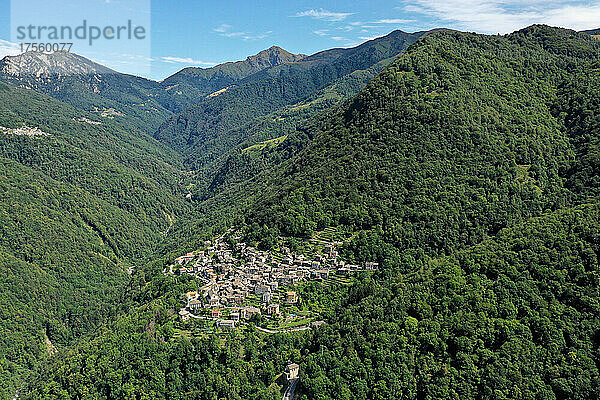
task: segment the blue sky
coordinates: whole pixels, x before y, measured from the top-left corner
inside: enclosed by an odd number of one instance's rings
[[[534,23],[544,23],[581,30],[600,27],[600,1],[510,0],[405,0],[329,1],[303,0],[296,1],[170,0],[157,1],[149,0],[13,0],[11,18],[11,1],[0,0],[0,55],[13,54],[20,52],[15,35],[16,25],[29,23],[38,25],[67,24],[76,26],[83,18],[102,27],[132,20],[135,25],[147,28],[148,34],[144,41],[115,41],[99,40],[92,46],[77,43],[72,50],[117,70],[160,80],[186,66],[208,67],[222,62],[240,60],[274,44],[292,52],[310,54],[327,48],[353,46],[396,29],[410,32],[440,27],[446,27],[483,33],[507,33]]]

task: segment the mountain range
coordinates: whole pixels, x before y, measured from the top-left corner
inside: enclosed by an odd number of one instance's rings
[[[281,399],[278,375],[290,359],[300,365],[299,399],[519,398],[588,399],[600,397],[600,110],[600,42],[589,33],[535,25],[507,35],[482,35],[444,29],[412,33],[397,31],[349,49],[334,48],[311,55],[293,54],[275,46],[240,61],[209,68],[186,68],[160,82],[122,74],[71,53],[27,53],[0,61],[0,398],[54,399],[179,398]],[[176,312],[185,304],[181,294],[199,288],[196,278],[167,273],[174,258],[223,233],[232,244],[240,240],[260,249],[278,252],[321,241],[325,231],[343,238],[339,256],[349,263],[377,262],[382,268],[338,284],[334,281],[298,287],[306,307],[318,308],[325,323],[320,329],[269,335],[254,328],[209,335],[191,321],[182,322]],[[235,228],[240,237],[226,236]]]
[[[224,64],[209,69],[187,68],[161,82],[157,82],[135,76],[119,73],[73,53],[63,51],[50,54],[34,52],[30,52],[15,56],[7,56],[0,63],[0,81],[22,87],[32,89],[96,114],[103,118],[112,118],[122,122],[124,126],[135,126],[146,131],[157,128],[157,124],[177,112],[189,107],[200,99],[262,69],[301,59],[303,55],[293,55],[277,47],[272,47],[242,61]]]
[[[292,54],[277,46],[273,46],[270,48],[262,51],[255,55],[247,57],[247,59],[243,61],[224,63],[211,68],[188,67],[166,78],[163,83],[176,90],[182,91],[193,90],[197,96],[208,95],[228,87],[236,82],[267,68],[273,67],[278,65],[296,62],[301,60],[306,56],[302,54]]]

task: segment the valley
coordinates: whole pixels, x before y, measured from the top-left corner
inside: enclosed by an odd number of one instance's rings
[[[352,47],[295,55],[275,45],[241,61],[206,68],[187,67],[159,82],[118,72],[72,53],[8,55],[0,64],[0,398],[41,399],[301,399],[592,399],[600,396],[600,76],[600,42],[589,33],[534,24],[506,35],[486,35],[443,29],[411,33],[395,31]]]

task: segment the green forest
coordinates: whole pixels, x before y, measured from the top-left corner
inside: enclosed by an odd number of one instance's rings
[[[71,355],[48,366],[47,375],[28,398],[39,399],[137,398],[142,399],[280,399],[276,376],[291,357],[302,366],[301,399],[408,399],[412,398],[569,399],[593,399],[600,393],[598,362],[600,334],[598,316],[600,205],[561,210],[500,231],[496,237],[447,257],[419,258],[406,254],[398,264],[373,277],[363,277],[360,284],[332,293],[316,293],[323,298],[331,297],[332,308],[326,325],[311,333],[267,335],[252,331],[242,336],[232,332],[223,338],[191,339],[173,338],[174,315],[168,311],[179,301],[178,289],[190,282],[152,280],[139,296],[161,297],[141,307],[136,313],[121,318],[91,342],[74,349]]]
[[[153,134],[110,120],[93,127],[78,120],[95,116],[76,104],[68,105],[34,92],[0,84],[0,126],[37,126],[50,136],[18,137],[0,133],[0,399],[18,392],[23,399],[171,399],[280,399],[285,385],[281,374],[289,360],[301,365],[296,399],[600,399],[600,42],[588,34],[535,24],[509,35],[484,35],[444,30],[407,34],[395,33],[347,51],[336,49],[245,75],[246,67],[229,67],[238,86],[206,100],[167,120]],[[191,327],[176,314],[185,303],[181,293],[198,288],[195,278],[163,273],[170,260],[231,227],[240,228],[246,239],[262,249],[273,248],[283,238],[309,239],[325,229],[334,229],[347,237],[340,255],[350,263],[379,262],[379,270],[359,273],[350,285],[327,286],[315,283],[299,289],[302,298],[325,305],[324,326],[300,332],[269,334],[254,328],[186,337],[178,333]],[[187,82],[199,71],[189,71],[178,83]],[[205,84],[218,91],[208,71]]]
[[[190,211],[180,187],[185,178],[177,154],[136,129],[125,130],[110,120],[98,125],[91,125],[78,119],[85,117],[94,121],[94,116],[81,110],[32,91],[0,84],[0,126],[8,128],[38,128],[47,135],[29,136],[0,134],[0,284],[0,300],[2,316],[0,320],[0,399],[16,392],[16,384],[59,349],[67,347],[99,327],[127,301],[122,292],[129,282],[128,268],[151,260],[171,221]]]

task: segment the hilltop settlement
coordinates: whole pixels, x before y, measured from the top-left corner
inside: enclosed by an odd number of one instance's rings
[[[312,280],[325,283],[333,279],[342,282],[355,272],[376,270],[379,265],[375,262],[368,262],[361,266],[354,264],[347,264],[339,258],[337,247],[343,243],[335,242],[319,241],[319,248],[323,250],[311,258],[290,251],[286,246],[275,252],[259,250],[242,241],[239,232],[229,232],[233,241],[225,240],[225,234],[212,241],[206,241],[203,248],[178,257],[164,272],[177,275],[190,274],[202,282],[198,290],[185,293],[186,305],[178,312],[183,321],[194,318],[212,321],[217,329],[234,329],[252,321],[256,323],[258,329],[268,333],[309,329],[324,322],[315,320],[314,315],[298,307],[302,300],[294,288],[302,282]]]

